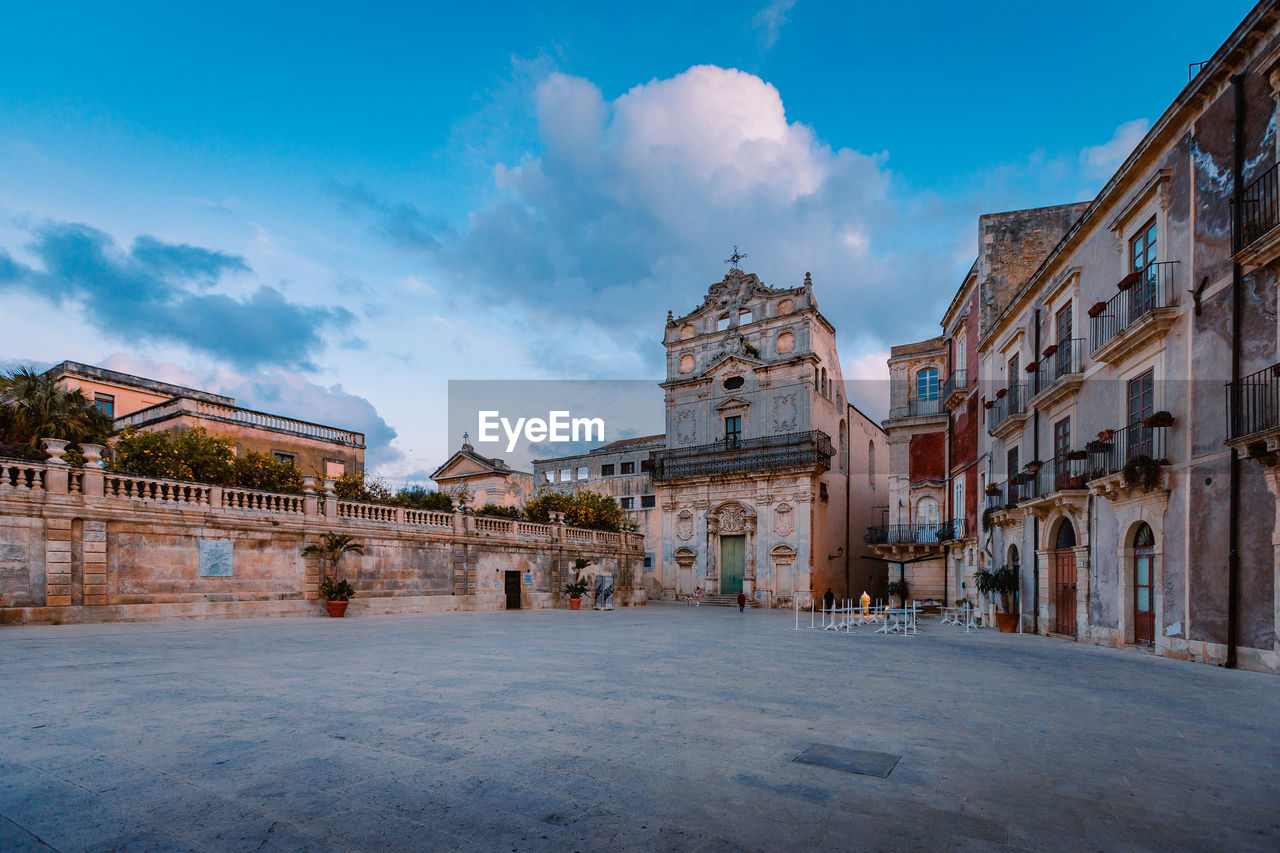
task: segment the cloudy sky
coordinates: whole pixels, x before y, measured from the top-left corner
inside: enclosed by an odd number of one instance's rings
[[[695,307],[736,243],[750,255],[744,267],[776,286],[795,286],[811,270],[820,305],[837,326],[846,378],[879,377],[888,345],[936,333],[938,318],[975,255],[978,214],[1090,198],[1187,81],[1187,64],[1208,58],[1252,4],[1169,2],[1126,23],[1111,3],[846,3],[690,4],[635,4],[326,4],[20,4],[8,10],[0,84],[0,365],[80,360],[235,395],[241,404],[366,431],[371,464],[393,480],[422,479],[460,438],[445,434],[448,379],[646,379],[661,375],[663,318]]]

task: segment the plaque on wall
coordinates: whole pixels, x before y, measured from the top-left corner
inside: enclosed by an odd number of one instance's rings
[[[199,577],[230,577],[234,574],[232,570],[233,542],[228,539],[213,539],[201,538],[199,542]]]

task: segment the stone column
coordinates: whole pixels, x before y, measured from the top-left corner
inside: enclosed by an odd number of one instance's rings
[[[323,514],[326,519],[336,519],[338,515],[337,497],[335,491],[336,482],[335,479],[325,477],[322,482],[325,497]]]
[[[104,484],[105,474],[101,467],[86,466],[82,471],[81,494],[85,497],[102,497],[104,493]]]
[[[1271,493],[1274,505],[1275,518],[1273,528],[1273,650],[1280,654],[1280,465],[1262,465],[1267,487]],[[1164,550],[1162,541],[1161,553]],[[1184,626],[1185,632],[1189,626]]]
[[[1076,633],[1077,639],[1083,641],[1090,638],[1091,632],[1091,624],[1089,618],[1089,600],[1090,584],[1089,577],[1090,569],[1088,544],[1074,547],[1076,558]]]
[[[1050,582],[1052,551],[1041,549],[1037,549],[1035,553],[1036,563],[1038,567],[1038,589],[1039,605],[1037,609],[1037,616],[1040,634],[1047,635],[1050,631],[1049,607],[1051,586]]]

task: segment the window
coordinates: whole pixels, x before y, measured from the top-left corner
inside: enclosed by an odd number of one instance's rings
[[[960,330],[957,337],[954,341],[953,364],[955,371],[962,371],[966,370],[966,351],[965,340],[958,335],[963,335],[963,330]]]
[[[571,481],[571,469],[565,468],[567,469],[561,469],[559,479],[562,483]]]
[[[640,461],[640,473],[647,473],[653,471],[653,464],[652,460],[646,459]]]
[[[93,402],[95,407],[109,417],[114,418],[114,395],[95,393],[93,395]]]
[[[326,459],[324,462],[324,476],[327,478],[338,479],[345,475],[346,471],[346,463],[341,460]]]
[[[555,472],[551,470],[543,471],[543,478],[545,482],[549,483],[553,483],[555,480]]]
[[[622,462],[620,465],[620,474],[625,475],[631,475],[635,473],[635,464],[633,460],[629,462]]]
[[[925,401],[937,401],[939,393],[938,371],[933,368],[926,368],[919,371],[916,376],[916,393],[917,399]]]
[[[919,499],[916,504],[916,514],[915,521],[918,526],[933,527],[937,526],[939,519],[939,508],[937,499],[931,496],[927,496]]]
[[[739,325],[743,325],[750,324],[753,320],[753,312],[749,309],[742,309],[739,314],[739,320],[738,318]]]
[[[867,449],[868,467],[868,482],[874,489],[875,485],[875,448],[873,440],[869,440]]]
[[[820,486],[819,495],[821,501],[829,501],[829,494],[827,482],[820,482]]]
[[[1019,448],[1015,446],[1007,450],[1007,476],[1010,481],[1019,473],[1019,467],[1020,463],[1019,456]]]
[[[962,479],[957,479],[953,481],[953,487],[952,518],[963,518],[965,514],[964,499],[964,483]]]
[[[727,314],[718,319],[717,324],[717,331],[724,331],[729,327],[730,319]]]
[[[1132,269],[1137,272],[1148,268],[1151,264],[1155,263],[1157,258],[1156,252],[1157,242],[1156,220],[1153,218],[1130,242]]]
[[[654,565],[654,552],[647,552],[644,557],[643,567],[645,571],[653,571]]]
[[[576,471],[576,479],[582,480],[586,480],[589,475],[589,468],[586,466],[579,466]]]
[[[607,464],[601,464],[600,473],[602,477],[614,476],[615,472],[615,466],[612,462]]]
[[[1127,422],[1126,459],[1140,455],[1155,456],[1152,438],[1153,431],[1143,425],[1143,420],[1154,412],[1153,387],[1153,371],[1149,370],[1127,383]]]
[[[741,416],[729,416],[725,418],[725,442],[731,444],[737,444],[741,439]]]
[[[640,504],[641,508],[654,508],[656,505],[656,495],[642,495]]]
[[[739,376],[733,376],[725,379],[722,386],[727,390],[735,390],[743,387],[745,381],[743,377]]]
[[[839,421],[839,433],[838,437],[839,445],[839,467],[841,471],[848,472],[848,464],[849,448],[847,430],[845,420]]]
[[[632,510],[634,507],[634,497],[628,496],[619,498],[619,504],[622,510]]]
[[[1018,353],[1014,353],[1010,358],[1008,362],[1008,378],[1007,387],[1012,389],[1018,382],[1018,373],[1020,366],[1020,357]]]
[[[1066,482],[1069,474],[1069,465],[1065,455],[1071,451],[1070,443],[1071,427],[1069,416],[1056,422],[1053,427],[1054,472],[1055,476],[1055,488],[1067,488]]]
[[[1056,328],[1056,342],[1060,346],[1072,338],[1072,320],[1071,303],[1069,302],[1056,312],[1055,318]]]
[[[296,465],[296,454],[277,450],[273,450],[271,455],[277,462]]]

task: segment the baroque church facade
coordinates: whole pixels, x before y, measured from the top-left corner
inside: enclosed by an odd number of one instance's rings
[[[847,401],[832,324],[820,313],[808,273],[802,286],[776,289],[736,267],[711,287],[701,305],[683,317],[668,316],[664,337],[666,426],[665,447],[651,455],[661,514],[663,585],[668,594],[687,595],[699,588],[708,594],[735,595],[740,591],[766,607],[808,602],[830,588],[837,596],[858,595],[875,570],[860,539],[850,535],[873,509],[870,496],[851,484],[875,481],[875,457],[887,453],[883,431]]]

